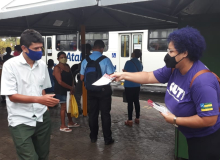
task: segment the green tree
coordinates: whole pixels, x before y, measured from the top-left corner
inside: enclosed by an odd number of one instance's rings
[[[21,44],[20,43],[20,38],[16,37],[8,37],[3,41],[4,40],[0,39],[0,53],[1,54],[5,53],[5,49],[8,47],[9,47],[13,48],[11,49],[14,50],[14,46],[17,45]]]

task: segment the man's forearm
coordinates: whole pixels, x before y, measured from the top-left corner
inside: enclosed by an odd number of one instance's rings
[[[8,96],[11,101],[17,103],[39,103],[39,97],[41,96],[29,96],[18,94],[12,94],[14,95],[10,95]]]

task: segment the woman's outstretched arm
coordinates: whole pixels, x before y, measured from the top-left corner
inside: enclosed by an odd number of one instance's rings
[[[161,83],[155,78],[157,77],[155,77],[153,72],[137,72],[133,73],[129,72],[121,72],[117,73],[117,72],[113,74],[112,73],[111,77],[115,77],[116,79],[116,81],[125,80],[131,81],[137,83],[144,84],[159,83]]]

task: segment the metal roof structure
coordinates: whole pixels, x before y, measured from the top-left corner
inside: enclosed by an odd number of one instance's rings
[[[0,19],[5,19],[17,17],[28,16],[38,14],[51,12],[63,10],[71,9],[89,6],[93,6],[97,5],[97,1],[95,0],[49,0],[5,0],[0,3]]]
[[[101,6],[107,6],[120,4],[131,3],[137,2],[152,1],[150,0],[100,0],[98,2],[100,7]]]
[[[183,18],[187,16],[204,15],[220,14],[220,0],[110,0],[82,0],[70,0],[32,0],[31,2],[26,0],[6,0],[0,4],[0,36],[19,36],[25,29],[30,28],[37,30],[43,35],[66,34],[74,33],[80,30],[80,25],[86,25],[86,32],[101,31],[137,30],[141,29],[176,28],[178,27],[178,22]]]

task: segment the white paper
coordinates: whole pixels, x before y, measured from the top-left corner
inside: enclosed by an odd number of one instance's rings
[[[167,115],[168,112],[172,113],[167,109],[167,107],[161,105],[157,103],[156,103],[149,99],[147,102],[148,106],[149,106],[157,110],[162,113]],[[178,125],[174,124],[172,124],[176,127],[178,127]]]
[[[108,74],[104,74],[101,78],[92,84],[92,85],[99,86],[107,85],[107,84],[111,83],[114,78],[111,78]]]
[[[52,49],[48,49],[47,52],[48,53],[52,53]]]
[[[154,102],[150,100],[149,101],[148,99],[147,104],[157,110],[162,113],[166,113],[165,114],[170,111],[166,108],[166,107]]]
[[[154,108],[162,113],[167,113],[168,111],[169,110],[165,107],[159,104],[155,103],[154,107],[152,108]]]
[[[141,49],[141,44],[134,44],[134,49]]]

